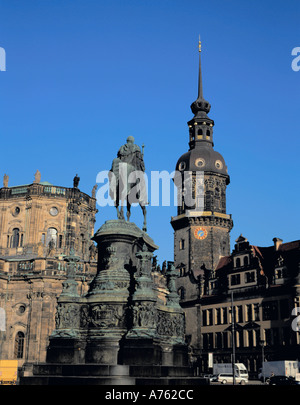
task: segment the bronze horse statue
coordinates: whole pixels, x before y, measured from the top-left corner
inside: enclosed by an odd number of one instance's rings
[[[146,232],[147,230],[146,216],[147,194],[144,176],[145,167],[144,166],[143,155],[139,147],[134,144],[134,138],[130,136],[127,139],[127,143],[120,148],[118,153],[118,157],[113,160],[111,169],[108,174],[110,187],[110,196],[112,199],[117,210],[117,217],[121,220],[125,220],[124,215],[124,204],[126,200],[127,214],[126,212],[127,221],[129,221],[131,214],[131,205],[134,203],[138,203],[142,209],[144,221],[142,230]]]

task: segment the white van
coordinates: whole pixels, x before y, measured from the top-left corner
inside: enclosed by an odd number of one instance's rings
[[[217,381],[223,383],[221,384],[225,384],[228,383],[233,384],[233,374],[229,373],[221,373],[217,375]],[[237,376],[235,378],[235,383],[238,384],[244,385],[244,384],[248,383],[248,379],[247,377]]]

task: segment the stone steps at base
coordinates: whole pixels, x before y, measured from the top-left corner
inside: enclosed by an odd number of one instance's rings
[[[45,363],[41,363],[33,366],[32,373],[33,375],[56,376],[64,376],[68,377],[75,376],[81,376],[85,377],[94,376],[129,376],[129,366],[125,365],[114,365],[88,364],[77,364]]]
[[[133,365],[122,365],[86,364],[38,363],[40,364],[28,364],[23,367],[24,374],[20,376],[20,384],[23,385],[174,385],[200,385],[209,384],[208,380],[198,377],[194,377],[194,372],[193,368],[185,366],[169,366],[153,365],[149,366]]]
[[[136,378],[135,381],[135,385],[156,385],[185,386],[198,385],[196,386],[203,385],[209,385],[209,379],[198,377],[165,377],[157,378],[150,377],[146,378]]]
[[[79,385],[135,385],[135,379],[130,377],[100,377],[82,376],[78,377],[74,376],[33,376],[31,377],[20,378],[20,385],[56,385],[65,386],[74,385],[72,386]]]
[[[21,385],[92,385],[156,385],[177,386],[200,385],[209,385],[209,380],[203,378],[195,377],[182,378],[178,377],[177,378],[169,377],[155,378],[151,377],[145,378],[138,378],[122,376],[108,377],[95,377],[88,376],[84,377],[68,376],[34,376],[28,377],[20,381]]]
[[[194,371],[192,368],[185,366],[163,366],[157,365],[153,366],[119,365],[104,365],[92,363],[93,364],[74,364],[40,363],[31,367],[31,375],[46,376],[84,376],[119,376],[142,377],[194,377]]]

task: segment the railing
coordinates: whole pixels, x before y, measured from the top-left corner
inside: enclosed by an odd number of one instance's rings
[[[33,195],[41,195],[61,197],[68,198],[79,198],[89,204],[94,200],[87,194],[79,190],[80,189],[62,187],[58,186],[50,185],[45,185],[37,183],[32,184],[12,187],[4,187],[0,189],[0,199],[6,199],[13,198],[24,195],[28,196]]]

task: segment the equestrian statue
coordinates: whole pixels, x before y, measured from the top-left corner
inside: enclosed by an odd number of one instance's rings
[[[135,203],[139,204],[142,210],[144,219],[143,226],[143,231],[147,232],[146,213],[146,206],[148,203],[147,192],[144,174],[145,170],[145,166],[143,158],[143,153],[138,145],[135,144],[133,135],[127,138],[127,143],[122,146],[119,150],[116,158],[113,160],[111,169],[108,174],[109,176],[109,193],[117,210],[118,219],[124,220],[124,211],[123,206],[126,200],[127,212],[127,221],[129,221],[131,214],[131,205]]]

